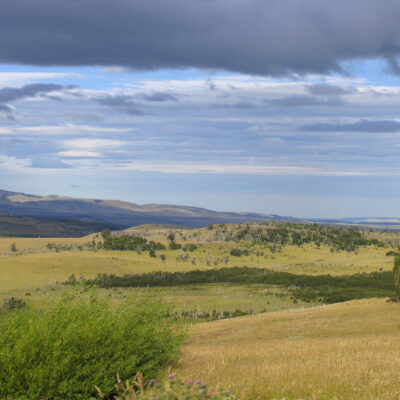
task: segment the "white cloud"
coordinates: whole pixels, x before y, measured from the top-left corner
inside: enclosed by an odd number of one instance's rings
[[[102,127],[86,125],[79,125],[65,124],[67,125],[43,126],[29,126],[25,127],[15,128],[15,130],[21,132],[38,133],[48,135],[59,135],[78,134],[86,132],[89,133],[102,133],[127,132],[133,130],[130,128],[114,128]]]
[[[185,163],[167,162],[163,163],[155,162],[132,162],[124,165],[117,165],[111,168],[114,170],[128,171],[153,172],[175,174],[221,174],[266,175],[275,176],[279,175],[292,176],[340,176],[344,177],[359,176],[400,176],[400,171],[386,170],[376,171],[378,170],[353,170],[325,169],[308,167],[292,166],[253,165],[247,164],[221,164],[193,163],[189,162]]]
[[[97,152],[88,151],[76,150],[70,150],[66,151],[63,151],[56,154],[61,157],[76,158],[97,158],[102,157],[102,154]]]
[[[0,72],[0,86],[22,86],[30,82],[47,79],[56,79],[73,78],[77,78],[81,76],[79,74],[71,73],[44,72]]]
[[[118,140],[106,139],[101,139],[81,138],[83,139],[65,140],[60,143],[66,147],[72,149],[82,149],[86,150],[104,149],[120,147],[126,144],[126,142]]]

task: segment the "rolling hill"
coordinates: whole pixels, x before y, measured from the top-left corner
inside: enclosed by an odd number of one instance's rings
[[[330,224],[340,226],[380,229],[400,230],[400,218],[358,218],[336,219],[304,219],[278,215],[247,212],[220,212],[197,207],[157,204],[149,204],[141,205],[125,201],[96,199],[75,198],[55,195],[41,196],[0,190],[0,235],[7,236],[53,236],[76,237],[100,231],[106,228],[115,229],[124,229],[139,225],[152,224],[186,227],[203,227],[209,224],[229,224],[265,221]]]
[[[140,205],[133,203],[115,200],[84,199],[58,196],[39,196],[0,190],[0,212],[6,213],[13,216],[36,218],[56,218],[80,220],[85,219],[90,219],[90,221],[114,226],[118,228],[125,228],[145,224],[159,224],[192,227],[201,227],[209,224],[224,223],[233,223],[257,221],[279,221],[304,222],[304,220],[274,215],[251,213],[218,212],[196,207],[156,204]]]

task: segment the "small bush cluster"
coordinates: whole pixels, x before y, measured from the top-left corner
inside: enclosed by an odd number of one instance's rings
[[[215,320],[231,318],[248,315],[255,314],[255,310],[247,311],[243,311],[239,309],[228,311],[219,311],[215,310],[209,311],[200,311],[195,309],[193,310],[185,310],[180,312],[176,312],[173,316],[177,318],[190,319],[198,319]]]
[[[7,312],[21,309],[25,307],[26,305],[25,301],[22,299],[14,297],[10,297],[12,298],[5,299],[3,302],[3,305],[1,309],[2,312]]]
[[[168,248],[171,250],[177,250],[182,248],[182,245],[174,241],[170,241]]]
[[[165,400],[202,400],[206,399],[221,400],[237,400],[237,397],[228,390],[218,389],[220,390],[212,390],[200,380],[185,380],[176,378],[174,375],[169,375],[167,382],[161,383],[154,379],[151,380],[146,384],[141,374],[137,374],[131,384],[129,381],[123,382],[117,375],[117,382],[115,386],[117,395],[113,398],[120,400],[152,400],[156,399]],[[97,388],[98,396],[102,399],[106,399],[106,397],[100,388]]]
[[[238,257],[244,256],[248,256],[249,255],[249,251],[246,249],[233,248],[230,253],[232,257],[233,256]]]
[[[100,385],[107,396],[114,394],[115,375],[118,371],[123,379],[132,378],[141,370],[147,378],[155,375],[159,367],[173,356],[182,341],[182,334],[178,334],[172,325],[166,322],[166,316],[170,313],[160,305],[141,302],[134,304],[125,304],[113,309],[104,301],[100,301],[95,298],[87,300],[63,296],[62,299],[46,304],[39,310],[27,306],[0,315],[0,398],[9,398],[34,400],[41,399],[63,400],[88,399],[95,395],[94,384]]]
[[[131,235],[116,237],[109,234],[103,234],[103,238],[104,240],[103,244],[103,248],[109,250],[118,250],[143,251],[148,251],[153,252],[159,250],[164,250],[166,249],[164,245],[158,242],[150,241],[148,242],[146,238],[144,238],[137,236]]]

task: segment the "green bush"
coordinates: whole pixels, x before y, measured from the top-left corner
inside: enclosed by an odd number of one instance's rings
[[[173,400],[202,400],[211,398],[214,400],[238,400],[238,398],[228,390],[219,389],[214,391],[200,380],[185,380],[177,378],[173,375],[169,375],[168,380],[161,383],[154,379],[146,384],[143,381],[142,375],[138,374],[131,384],[129,381],[123,382],[118,375],[116,387],[117,395],[116,399],[125,400],[148,400],[152,399]],[[97,388],[99,398],[104,399],[104,394],[100,388]]]
[[[59,300],[51,302],[39,310],[29,307],[18,309],[0,316],[0,398],[17,399],[87,399],[95,395],[94,384],[100,385],[106,395],[113,394],[115,375],[118,372],[123,379],[133,378],[138,371],[143,372],[145,377],[154,376],[160,366],[174,355],[182,340],[182,334],[178,334],[174,327],[166,323],[165,316],[169,313],[163,307],[142,302],[134,304],[125,304],[113,309],[105,302],[93,298],[85,300],[64,296]]]
[[[394,267],[393,271],[394,279],[395,286],[397,299],[400,300],[400,257],[396,257],[394,263]]]

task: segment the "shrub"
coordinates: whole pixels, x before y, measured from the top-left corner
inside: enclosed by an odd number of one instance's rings
[[[118,375],[116,387],[117,393],[117,399],[130,400],[147,400],[154,399],[175,400],[179,399],[192,400],[199,400],[211,398],[217,400],[234,400],[238,398],[229,391],[221,389],[216,391],[210,390],[210,388],[200,380],[188,380],[178,379],[173,375],[169,375],[168,382],[160,383],[154,379],[150,381],[147,385],[144,383],[142,375],[138,374],[133,381],[131,385],[130,381],[123,382]],[[96,387],[99,397],[104,399],[105,397],[100,388]]]
[[[241,250],[243,249],[233,248],[230,253],[232,256],[241,257],[242,255],[247,256],[249,255],[249,253],[247,249]]]
[[[397,299],[400,300],[400,257],[396,257],[394,263],[394,267],[393,271],[395,286],[396,291]]]
[[[145,377],[153,376],[161,365],[173,356],[182,340],[182,334],[178,334],[174,328],[165,322],[166,310],[159,305],[153,305],[143,302],[132,304],[125,304],[113,309],[105,302],[93,298],[85,300],[64,296],[59,300],[48,303],[40,310],[28,307],[3,314],[0,318],[0,398],[32,399],[87,399],[95,395],[94,384],[100,385],[108,396],[114,392],[114,378],[116,373],[120,373],[123,379],[133,378],[138,371],[142,371]]]
[[[13,297],[4,300],[2,310],[7,312],[8,311],[12,311],[24,308],[26,304],[24,300],[19,298]]]
[[[174,241],[172,241],[168,244],[170,245],[168,246],[170,250],[174,250],[181,249],[182,246],[180,246],[182,245]]]

